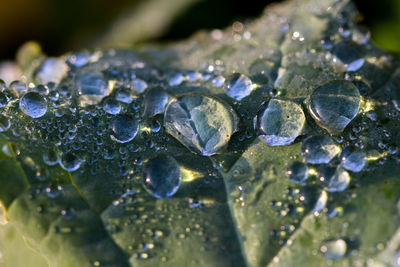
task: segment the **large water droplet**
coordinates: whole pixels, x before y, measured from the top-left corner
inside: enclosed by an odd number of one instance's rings
[[[308,169],[307,165],[301,162],[294,162],[289,168],[287,172],[287,175],[291,182],[292,181],[294,183],[302,183],[306,181],[308,177]]]
[[[303,141],[302,148],[301,148],[303,156],[308,163],[315,164],[324,164],[328,163],[340,152],[340,148],[335,144],[331,137],[324,135],[319,136],[312,136]]]
[[[63,154],[60,162],[60,166],[65,170],[71,172],[78,170],[81,164],[81,160],[74,154],[69,152],[70,153],[67,153]]]
[[[265,110],[261,112],[261,114],[257,116],[257,127],[264,133],[260,137],[265,143],[271,146],[281,146],[291,144],[300,135],[305,123],[305,116],[301,107],[301,106],[291,101],[275,99],[271,99],[268,104]]]
[[[92,70],[86,69],[88,70],[82,70],[78,72],[75,78],[76,85],[79,95],[80,102],[82,106],[91,105],[99,103],[102,99],[104,97],[109,94],[110,91],[106,83],[102,74],[98,71]]]
[[[252,83],[250,79],[246,76],[242,74],[238,73],[235,73],[231,75],[226,79],[224,89],[229,97],[233,98],[240,101],[241,100],[251,94],[252,88]]]
[[[118,114],[120,115],[116,115],[111,124],[113,135],[111,135],[111,138],[117,142],[121,143],[125,143],[131,141],[136,135],[138,131],[138,121],[126,114]]]
[[[342,168],[341,167],[337,167],[323,166],[319,172],[319,179],[323,184],[328,192],[341,192],[345,190],[348,186],[350,182],[351,179],[349,173]]]
[[[181,181],[181,174],[179,165],[173,157],[169,156],[158,156],[151,159],[146,163],[144,167],[144,171],[142,179],[142,184],[144,188],[156,198],[166,198],[170,197],[176,193],[179,188]]]
[[[146,117],[150,117],[164,112],[164,109],[168,101],[168,95],[165,91],[165,90],[160,87],[156,87],[148,90],[145,96],[144,103],[144,107],[143,116]]]
[[[312,116],[320,127],[324,128],[331,133],[341,133],[347,125],[354,119],[358,112],[360,104],[360,95],[356,86],[348,81],[336,80],[325,84],[318,88],[311,94],[308,105],[308,108]]]
[[[33,118],[37,118],[41,117],[46,114],[47,110],[47,102],[45,98],[43,96],[36,92],[29,92],[27,93],[21,97],[19,104],[20,109],[27,115]]]
[[[4,132],[8,130],[9,129],[11,125],[10,121],[8,117],[2,114],[0,114],[0,132]]]
[[[170,134],[192,151],[205,156],[209,156],[214,154],[223,147],[226,146],[232,135],[237,129],[237,115],[231,107],[217,98],[200,94],[188,94],[180,97],[170,102],[166,109],[164,117],[164,125],[168,133]]]
[[[346,253],[347,249],[347,245],[345,241],[342,239],[330,239],[332,240],[327,240],[323,241],[320,247],[320,250],[323,255],[326,259],[333,260],[338,260],[343,258]]]
[[[28,89],[25,83],[21,81],[17,80],[12,82],[11,82],[9,86],[9,89],[14,92],[17,96],[20,96],[26,93]]]
[[[363,151],[357,149],[357,148],[351,146],[347,146],[349,147],[344,148],[341,154],[340,153],[341,166],[346,169],[353,172],[359,172],[364,168],[366,161],[366,153]]]

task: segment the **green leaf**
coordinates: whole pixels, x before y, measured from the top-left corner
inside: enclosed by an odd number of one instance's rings
[[[59,83],[37,86],[43,78],[59,77],[67,66],[40,65],[44,58],[35,47],[23,49],[18,60],[25,70],[30,88],[3,88],[7,103],[0,109],[11,126],[0,134],[0,199],[7,209],[8,224],[0,227],[2,233],[14,232],[47,261],[48,266],[358,266],[373,264],[393,264],[399,248],[399,172],[400,128],[399,59],[372,46],[365,33],[354,23],[357,13],[348,0],[293,0],[267,8],[264,14],[254,22],[243,24],[236,22],[229,30],[198,34],[189,40],[164,47],[144,46],[138,51],[111,49],[65,55],[69,72]],[[152,182],[143,172],[148,161],[163,154],[173,157],[179,165],[181,183],[176,195],[163,199],[148,192],[142,184]],[[328,164],[312,164],[301,153],[324,153],[304,150],[303,141],[311,135],[324,135],[337,152],[348,147],[360,149],[367,156],[354,163],[351,157],[336,156]],[[352,94],[358,116],[338,116],[348,113],[348,96],[339,89],[323,95],[310,111],[310,95],[323,84],[338,80],[356,86],[360,94]],[[259,136],[265,134],[263,127],[269,123],[284,137],[297,113],[303,113],[307,121],[296,126],[296,140],[288,146],[268,146]],[[36,90],[48,105],[46,115],[33,119],[19,107],[20,96],[15,91]],[[257,119],[271,99],[277,99],[288,111],[279,118],[258,123]],[[299,163],[307,167],[305,183],[295,184],[287,178]],[[149,87],[169,95],[167,100],[151,103],[146,96]],[[327,242],[340,239],[337,260],[329,259]],[[152,110],[168,110],[168,117],[158,113],[151,117],[143,111],[146,105],[160,105]],[[4,261],[19,263],[12,248],[3,249]],[[35,261],[32,266],[43,266],[43,260],[31,251],[21,250]],[[365,164],[361,172],[351,172],[350,164]],[[346,126],[342,132],[324,130],[334,128],[332,122]],[[121,122],[115,123],[115,113],[126,114]],[[345,178],[349,185],[331,188]],[[9,244],[19,250],[21,239]],[[14,239],[0,234],[1,241]],[[324,118],[316,116],[322,106]],[[42,76],[37,78],[38,66]]]

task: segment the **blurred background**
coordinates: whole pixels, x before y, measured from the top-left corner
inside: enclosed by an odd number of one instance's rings
[[[112,1],[106,0],[1,0],[0,31],[0,60],[13,59],[17,48],[26,41],[35,40],[41,44],[45,53],[49,55],[57,55],[70,51],[105,43],[110,41],[118,43],[128,43],[132,44],[145,41],[167,42],[186,38],[200,29],[224,28],[237,20],[244,20],[259,16],[267,4],[281,1],[261,0],[116,0]],[[370,29],[373,42],[383,49],[392,51],[400,54],[400,0],[354,0],[363,17],[362,23]],[[116,27],[120,31],[113,31]]]

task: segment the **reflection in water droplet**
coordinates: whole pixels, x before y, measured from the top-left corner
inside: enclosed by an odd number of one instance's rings
[[[121,107],[120,103],[114,99],[112,98],[107,98],[103,100],[103,107],[104,111],[110,114],[115,115],[119,113],[120,113]]]
[[[301,107],[301,106],[291,101],[275,99],[271,99],[266,108],[258,117],[258,128],[264,133],[260,137],[265,143],[271,146],[281,146],[291,144],[300,135],[305,123],[305,116]]]
[[[38,118],[44,116],[47,111],[47,102],[43,96],[36,92],[29,92],[22,96],[19,103],[19,106],[22,112],[23,112],[27,115],[33,118]]]
[[[331,133],[337,133],[342,132],[347,125],[354,119],[358,112],[360,104],[360,95],[357,87],[353,84],[347,81],[336,80],[325,84],[318,88],[311,94],[308,105],[308,108],[312,116],[320,127],[324,128]]]
[[[345,241],[342,239],[330,239],[332,240],[327,240],[323,241],[320,247],[320,250],[323,255],[326,259],[333,260],[339,260],[343,258],[346,253],[347,249],[347,245]]]
[[[237,131],[237,115],[231,107],[217,98],[199,94],[186,94],[170,102],[166,109],[164,116],[164,124],[166,131],[188,148],[194,152],[198,153],[205,156],[209,156],[214,154],[228,143],[233,133]]]
[[[294,183],[302,183],[306,181],[308,177],[308,169],[307,165],[301,162],[294,162],[289,168],[287,172],[287,175],[291,182],[292,181]]]
[[[303,141],[302,148],[301,147],[302,154],[304,158],[308,163],[313,164],[324,164],[328,163],[340,152],[340,148],[335,144],[331,137],[325,135],[320,136],[312,136]]]
[[[328,192],[341,192],[345,190],[348,186],[350,182],[351,179],[349,173],[342,168],[341,167],[337,167],[323,166],[319,172],[319,179],[325,187]]]
[[[144,171],[142,179],[142,184],[145,189],[156,198],[167,198],[172,196],[176,193],[179,188],[181,181],[181,174],[179,165],[175,159],[170,156],[158,156],[151,159],[146,163],[144,167]]]
[[[354,147],[349,146],[345,148],[344,148],[341,154],[340,153],[341,166],[346,169],[353,172],[359,172],[364,168],[366,161],[366,153],[363,151],[359,150]]]
[[[224,90],[225,90],[228,96],[239,101],[251,94],[252,88],[252,83],[250,79],[246,76],[242,74],[238,73],[234,73],[227,78],[225,82]]]
[[[151,117],[157,114],[160,114],[164,112],[164,109],[168,101],[168,94],[160,87],[156,87],[148,90],[145,96],[144,103],[144,107],[143,116],[146,117]]]
[[[8,130],[9,129],[11,125],[10,121],[8,117],[2,114],[0,114],[0,132],[4,132]]]
[[[78,170],[81,164],[81,161],[75,154],[71,153],[66,153],[64,154],[63,154],[60,162],[60,166],[65,170],[71,172]]]
[[[130,116],[126,114],[119,114],[114,118],[111,124],[111,128],[113,133],[114,134],[110,137],[117,142],[121,143],[125,143],[131,141],[136,135],[138,131],[138,122]]]

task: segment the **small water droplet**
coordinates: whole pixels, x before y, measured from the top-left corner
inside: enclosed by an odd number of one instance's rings
[[[181,73],[178,73],[174,75],[170,78],[169,83],[170,86],[176,86],[180,85],[183,81],[184,77]]]
[[[340,153],[341,166],[346,169],[353,172],[359,172],[364,168],[366,161],[366,153],[354,147],[350,146],[349,146],[345,148],[344,148],[341,154]]]
[[[56,150],[52,149],[51,149],[47,151],[42,155],[43,162],[44,161],[47,165],[52,166],[56,165],[59,161],[59,156]]]
[[[26,93],[28,89],[25,83],[21,81],[17,80],[12,82],[11,82],[9,86],[9,89],[14,92],[17,96],[20,96]]]
[[[151,159],[146,163],[144,167],[144,171],[142,179],[142,184],[145,189],[156,198],[167,198],[172,196],[176,193],[179,188],[181,181],[181,175],[180,168],[178,162],[174,158],[170,156],[166,156],[162,155]]]
[[[308,177],[308,169],[307,165],[301,162],[294,162],[289,168],[287,172],[287,175],[291,182],[292,181],[294,183],[302,183],[306,181]]]
[[[328,163],[340,152],[340,148],[335,144],[332,138],[326,135],[319,136],[312,136],[303,141],[302,148],[301,147],[302,154],[304,158],[308,163],[313,164],[324,164]]]
[[[333,260],[338,260],[342,259],[345,255],[347,250],[347,246],[346,242],[342,239],[330,239],[332,240],[327,240],[323,241],[320,247],[320,250],[323,255],[326,259]]]
[[[225,82],[224,90],[225,90],[228,96],[239,101],[251,94],[252,88],[252,83],[250,79],[246,76],[242,74],[238,73],[234,73],[227,78]]]
[[[319,179],[322,183],[328,192],[341,192],[345,190],[348,186],[350,182],[351,179],[349,173],[342,168],[341,167],[337,167],[323,166],[319,172]]]
[[[99,103],[102,99],[104,97],[110,93],[110,91],[105,81],[103,75],[99,72],[94,70],[86,69],[80,71],[76,74],[75,81],[78,92],[80,96],[80,103],[82,106],[91,105]]]
[[[318,88],[311,94],[308,105],[308,108],[312,116],[320,127],[324,128],[331,133],[341,133],[349,123],[354,119],[358,112],[360,104],[360,95],[356,86],[348,81],[336,80],[327,83]]]
[[[265,143],[271,146],[281,146],[291,144],[300,135],[305,123],[305,116],[301,107],[301,106],[291,101],[275,99],[271,99],[268,103],[266,109],[257,116],[258,124],[258,128],[264,133],[260,137]]]
[[[120,113],[121,108],[121,104],[116,100],[112,98],[107,98],[103,100],[103,107],[104,111],[110,114],[115,115],[119,113]]]
[[[0,114],[0,132],[4,132],[6,131],[10,128],[11,124],[9,119],[6,115]]]
[[[27,93],[21,97],[19,104],[20,109],[27,115],[33,118],[37,118],[41,117],[46,114],[47,110],[47,102],[45,98],[43,96],[36,92],[29,92]]]
[[[69,172],[73,172],[79,169],[79,168],[81,164],[81,160],[74,154],[69,152],[64,154],[63,154],[61,158],[60,165],[63,169]]]
[[[121,143],[125,143],[131,141],[136,135],[138,131],[138,121],[133,118],[129,115],[125,114],[118,114],[120,115],[116,115],[111,124],[111,128],[113,133],[114,134],[110,137],[117,142]]]
[[[139,93],[143,93],[146,89],[147,87],[147,83],[144,80],[138,79],[136,79],[132,81],[132,88],[135,92],[141,94]]]
[[[160,87],[156,87],[148,90],[145,96],[144,103],[144,107],[143,116],[146,117],[151,117],[157,114],[163,113],[166,105],[168,101],[168,94]]]

